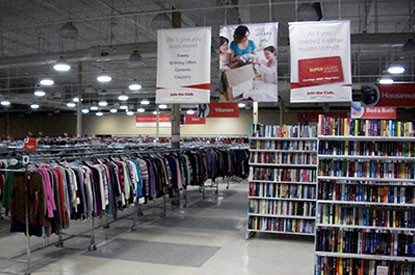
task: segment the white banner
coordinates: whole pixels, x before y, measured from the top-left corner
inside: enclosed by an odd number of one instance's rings
[[[278,102],[278,77],[277,60],[278,38],[278,23],[259,23],[257,24],[235,25],[229,25],[221,26],[220,32],[219,61],[221,73],[220,98],[221,101],[231,101],[250,100],[258,102]]]
[[[192,28],[159,30],[157,32],[157,79],[156,104],[165,103],[209,103],[210,99],[210,77],[211,55],[211,27],[203,27],[201,28]]]
[[[291,63],[291,95],[290,100],[292,103],[313,102],[350,102],[352,99],[352,89],[350,45],[350,21],[334,21],[314,22],[289,22],[289,31]]]

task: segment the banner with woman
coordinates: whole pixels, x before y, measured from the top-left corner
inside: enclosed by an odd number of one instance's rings
[[[278,80],[277,57],[278,27],[278,22],[266,23],[231,25],[221,26],[220,31],[219,59],[220,73],[220,83],[219,87],[220,97],[220,101],[245,101],[268,102],[278,102]]]

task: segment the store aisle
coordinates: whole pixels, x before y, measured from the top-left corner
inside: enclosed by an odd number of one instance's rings
[[[72,240],[66,244],[66,248],[60,249],[54,247],[42,256],[37,255],[50,263],[32,274],[157,274],[238,275],[246,274],[265,275],[308,275],[313,273],[313,264],[314,258],[313,243],[311,239],[294,240],[273,235],[257,235],[249,240],[245,240],[245,234],[247,218],[247,182],[231,184],[230,190],[225,189],[225,185],[221,185],[219,195],[215,195],[213,190],[207,190],[205,200],[201,200],[201,193],[193,186],[189,192],[189,204],[187,208],[176,209],[169,212],[167,217],[161,218],[149,215],[139,218],[142,223],[134,232],[128,232],[129,221],[114,223],[108,230],[98,230],[98,243],[102,244],[97,251],[85,252],[85,241],[78,238]],[[62,258],[63,251],[67,251]]]

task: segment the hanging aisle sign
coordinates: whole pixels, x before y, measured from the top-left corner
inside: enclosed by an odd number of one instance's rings
[[[350,102],[352,99],[351,61],[350,52],[350,21],[336,21],[316,22],[289,22],[289,32],[291,60],[291,93],[290,100],[292,103],[315,102]]]
[[[156,103],[209,103],[210,99],[210,77],[211,55],[211,27],[203,27],[201,28],[169,29],[157,31],[157,80]]]

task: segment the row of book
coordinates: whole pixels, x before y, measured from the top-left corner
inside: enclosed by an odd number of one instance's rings
[[[316,169],[302,169],[274,168],[270,168],[250,167],[250,180],[262,180],[278,182],[279,181],[304,182],[316,182],[317,174]]]
[[[251,152],[250,159],[250,163],[257,163],[280,164],[304,164],[317,165],[317,155],[313,153],[299,153],[277,152]]]
[[[316,233],[316,251],[327,252],[373,255],[393,256],[406,257],[415,257],[415,236],[396,232],[383,232],[372,230],[353,230],[355,229],[335,230],[319,229]]]
[[[357,207],[353,207],[341,205],[332,205],[320,204],[319,208],[320,214],[318,222],[324,225],[339,225],[362,226],[384,227],[389,228],[406,228],[411,230],[415,229],[415,212],[411,209],[404,208],[395,210],[378,208],[372,209]]]
[[[248,212],[251,214],[279,215],[301,216],[306,217],[315,216],[316,205],[315,202],[290,201],[273,200],[253,199],[249,199],[249,207]]]
[[[277,218],[250,216],[248,222],[248,229],[255,230],[263,230],[276,232],[299,233],[305,233],[314,234],[314,221],[312,220],[295,219]]]
[[[250,136],[255,137],[308,137],[312,138],[317,136],[317,126],[301,125],[270,125],[256,124],[252,124],[249,132]]]
[[[316,151],[317,149],[317,142],[315,141],[301,140],[296,141],[294,140],[257,140],[251,142],[253,149],[258,149],[279,150],[297,150],[312,151]]]
[[[319,125],[319,135],[342,136],[372,136],[395,137],[414,137],[414,126],[412,122],[404,122],[392,120],[364,120],[345,118],[335,118],[322,115],[319,115],[318,121]]]
[[[415,203],[415,188],[406,186],[369,185],[355,184],[339,184],[334,181],[325,182],[325,181],[319,182],[318,199],[321,200],[348,201],[363,202],[384,203],[407,204]]]
[[[306,199],[316,199],[316,186],[303,185],[278,183],[252,183],[252,181],[249,185],[249,196],[257,197],[276,198],[285,198]]]
[[[415,142],[390,142],[356,141],[330,141],[324,140],[319,142],[318,154],[329,155],[372,156],[390,156],[411,157],[415,157]]]
[[[415,162],[388,162],[366,161],[362,162],[358,161],[336,160],[323,159],[319,161],[319,176],[346,177],[371,178],[401,179],[415,179]]]
[[[345,259],[343,258],[325,257],[318,257],[316,265],[316,275],[385,275],[383,274],[392,275],[415,275],[415,263],[400,262],[386,261],[372,260],[358,259],[349,258]]]

